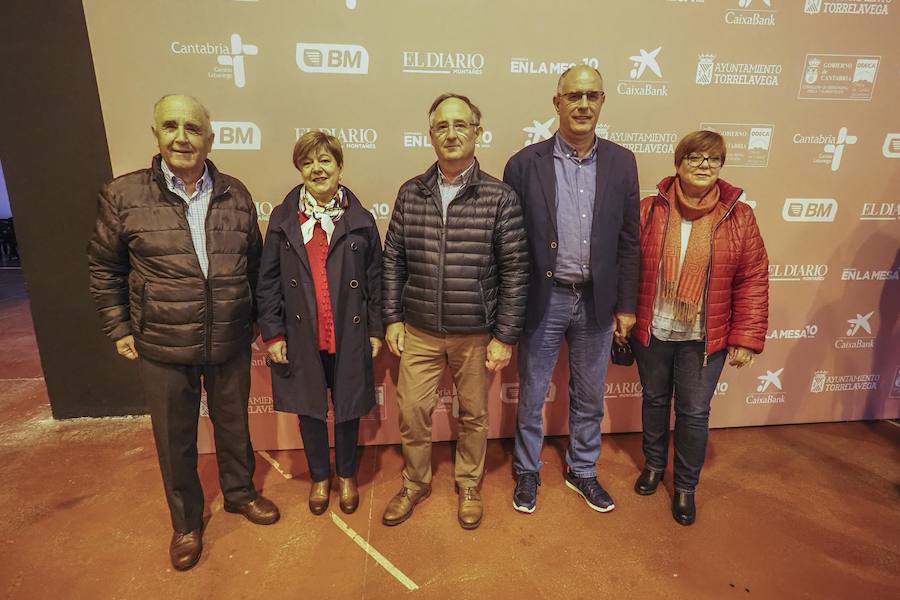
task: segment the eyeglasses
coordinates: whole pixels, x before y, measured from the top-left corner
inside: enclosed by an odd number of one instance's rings
[[[692,167],[700,167],[706,161],[709,167],[709,168],[716,169],[721,167],[723,163],[723,158],[718,156],[707,157],[697,154],[691,154],[682,158]]]
[[[456,121],[452,125],[446,122],[441,122],[431,127],[431,131],[436,135],[440,137],[444,137],[448,135],[451,127],[456,134],[457,135],[465,135],[470,128],[475,128],[479,127],[479,123],[468,123],[460,121]]]
[[[573,105],[580,103],[583,97],[586,97],[590,104],[597,104],[605,99],[605,92],[601,91],[590,91],[588,92],[573,92],[558,94],[558,96],[564,99],[568,104]]]

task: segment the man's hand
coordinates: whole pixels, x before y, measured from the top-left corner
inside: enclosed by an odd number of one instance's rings
[[[134,335],[127,335],[115,341],[115,344],[118,354],[130,360],[135,360],[139,357],[135,346]]]
[[[729,346],[727,356],[729,365],[739,368],[752,365],[754,361],[754,353],[750,350],[746,348],[737,346]]]
[[[399,357],[403,352],[405,344],[405,327],[403,322],[396,322],[388,325],[386,331],[385,340],[391,352]]]
[[[284,364],[288,364],[287,353],[287,345],[285,340],[281,340],[275,342],[268,346],[268,355],[272,363]]]
[[[619,345],[624,345],[627,341],[628,336],[636,321],[636,316],[632,313],[616,313],[615,318],[614,340]]]
[[[369,339],[372,350],[372,359],[376,358],[379,353],[382,346],[382,339],[375,337],[370,337]]]
[[[508,365],[512,354],[512,346],[504,343],[493,337],[486,347],[486,359],[485,366],[490,371],[500,371]]]

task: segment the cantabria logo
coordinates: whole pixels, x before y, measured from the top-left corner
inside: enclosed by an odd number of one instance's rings
[[[258,126],[251,122],[242,122],[212,121],[212,127],[215,134],[212,150],[259,150],[261,147],[261,132]]]
[[[403,133],[403,148],[426,148],[431,149],[432,145],[428,134],[420,131],[408,131]],[[483,130],[479,140],[475,143],[477,148],[490,148],[492,143],[493,135],[491,131],[487,130]]]
[[[594,57],[584,57],[577,61],[559,61],[537,60],[526,57],[515,57],[510,59],[510,72],[514,74],[541,75],[545,74],[560,75],[568,69],[579,64],[585,64],[598,69],[600,64],[599,59]]]
[[[837,213],[838,205],[836,199],[826,198],[817,199],[809,198],[786,198],[783,208],[782,216],[785,221],[792,222],[833,222]]]
[[[369,69],[369,54],[363,46],[351,44],[317,43],[308,43],[302,42],[296,44],[296,63],[301,71],[311,73],[353,74],[360,75],[367,74]]]
[[[827,370],[816,371],[811,382],[810,392],[814,393],[829,392],[864,391],[876,390],[880,379],[880,374],[833,375],[829,375]]]
[[[838,171],[841,165],[842,160],[846,147],[857,143],[859,137],[850,134],[847,128],[842,126],[838,131],[837,135],[829,134],[807,134],[795,133],[792,139],[794,144],[818,145],[822,145],[822,150],[813,162],[819,164],[826,164],[830,165],[831,171]]]
[[[730,8],[725,11],[724,16],[725,23],[732,25],[764,26],[773,27],[776,25],[776,12],[772,7],[772,0],[738,0],[737,3],[738,8]]]
[[[616,89],[618,94],[629,96],[651,96],[656,97],[669,95],[669,81],[662,80],[662,71],[658,61],[658,57],[662,51],[662,45],[648,51],[641,47],[637,53],[628,57],[631,62],[628,78],[619,80]]]
[[[484,55],[480,53],[447,52],[427,51],[402,51],[402,72],[416,74],[467,75],[482,75],[485,63]]]
[[[807,14],[844,14],[861,15],[884,16],[888,15],[888,8],[893,0],[852,0],[838,1],[816,0],[805,0],[804,11]]]
[[[556,118],[552,116],[550,120],[543,121],[534,120],[532,125],[523,128],[523,131],[528,134],[524,143],[523,147],[552,138],[553,133],[552,128]]]
[[[741,63],[717,61],[717,56],[713,54],[699,54],[698,59],[695,81],[698,85],[742,85],[758,87],[777,87],[780,83],[779,77],[783,69],[783,65],[774,63]]]
[[[238,33],[232,33],[229,43],[202,42],[198,43],[186,43],[179,41],[172,41],[169,48],[174,55],[217,55],[218,66],[208,73],[208,79],[233,79],[235,86],[239,88],[246,87],[246,74],[245,57],[258,55],[258,46],[250,44],[245,44]]]
[[[868,56],[851,55],[818,54],[807,54],[797,99],[822,100],[845,100],[868,101],[872,98],[881,56]]]
[[[774,133],[774,126],[767,124],[711,123],[700,123],[700,129],[718,132],[724,137],[726,144],[728,165],[732,167],[767,167],[769,159],[770,149]]]
[[[766,370],[765,374],[757,377],[758,383],[755,393],[748,394],[745,399],[745,403],[749,405],[776,404],[785,402],[785,396],[782,390],[782,383],[781,378],[784,368],[773,371]]]
[[[875,312],[874,310],[864,314],[856,313],[855,317],[847,319],[848,327],[844,336],[838,337],[834,343],[835,349],[870,349],[874,348],[874,341],[873,330],[871,320]]]
[[[900,219],[900,203],[864,203],[860,212],[859,219],[863,221],[895,221]]]
[[[808,324],[799,329],[774,329],[767,332],[766,340],[780,340],[784,339],[797,340],[811,340],[816,338],[818,331],[818,326],[815,324]]]
[[[379,136],[377,130],[370,128],[345,128],[323,127],[315,128],[299,127],[295,129],[295,139],[299,139],[304,134],[312,130],[324,132],[337,138],[345,149],[353,149],[374,150]]]
[[[897,268],[886,270],[863,270],[855,268],[844,268],[842,272],[841,281],[896,281],[900,280],[900,267]]]
[[[673,132],[645,131],[611,131],[608,125],[604,123],[598,123],[595,133],[600,137],[617,143],[629,149],[636,154],[655,154],[672,155],[678,139],[677,134]]]
[[[824,264],[800,264],[793,263],[789,264],[770,264],[768,272],[770,282],[779,281],[824,281],[828,273],[828,265]]]

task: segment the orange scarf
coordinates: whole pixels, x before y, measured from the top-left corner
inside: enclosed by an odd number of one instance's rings
[[[710,255],[713,218],[713,210],[719,201],[719,190],[717,185],[713,185],[697,206],[690,205],[683,194],[679,178],[676,177],[668,192],[670,206],[667,232],[663,247],[662,276],[662,299],[674,305],[674,315],[677,320],[689,324],[693,323],[699,311],[702,293],[705,288]],[[693,222],[683,265],[679,268],[681,249],[681,232],[682,218]]]

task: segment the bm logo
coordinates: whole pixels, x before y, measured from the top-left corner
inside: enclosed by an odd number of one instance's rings
[[[363,46],[346,44],[330,44],[296,43],[296,62],[301,71],[313,73],[362,74],[367,74],[369,67],[369,56],[367,51]]]
[[[833,222],[837,213],[838,205],[836,200],[827,198],[819,199],[797,198],[786,198],[783,208],[783,220],[790,222]]]
[[[251,122],[237,122],[213,121],[212,125],[215,136],[213,150],[259,150],[261,147],[261,132],[258,126]]]

